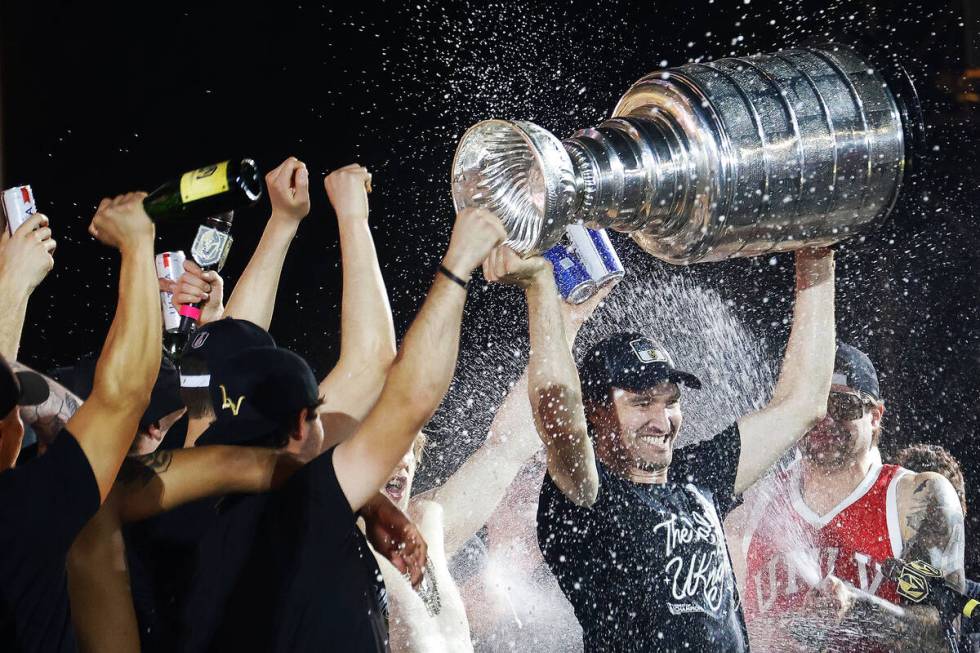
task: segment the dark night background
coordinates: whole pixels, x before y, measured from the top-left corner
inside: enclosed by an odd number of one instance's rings
[[[328,370],[338,352],[339,262],[335,223],[320,180],[325,172],[357,159],[373,171],[372,221],[400,335],[417,308],[448,238],[452,215],[448,177],[454,145],[466,126],[489,117],[531,119],[562,136],[603,119],[634,80],[660,66],[768,51],[826,35],[899,54],[913,73],[926,108],[930,137],[923,163],[886,226],[860,243],[848,243],[839,250],[838,330],[841,336],[868,351],[878,368],[887,405],[885,443],[924,441],[943,443],[961,459],[971,487],[980,487],[978,424],[980,353],[978,190],[978,111],[967,70],[980,67],[979,10],[968,0],[822,2],[743,0],[571,3],[428,2],[270,3],[261,8],[245,3],[98,3],[4,0],[0,23],[3,146],[0,173],[3,187],[29,182],[59,241],[55,270],[31,298],[20,359],[44,370],[99,348],[115,302],[116,257],[89,237],[85,228],[100,197],[153,186],[192,168],[233,156],[252,156],[266,171],[291,154],[308,163],[314,204],[287,259],[271,331],[279,343],[303,353],[320,375]],[[789,327],[784,322],[792,295],[792,256],[783,254],[776,261],[742,260],[671,271],[717,289],[778,356]],[[520,312],[501,313],[501,299],[519,302],[509,291],[482,292],[478,281],[465,323],[463,364],[481,364],[526,335]],[[233,284],[254,248],[269,211],[267,200],[236,215],[234,248],[223,276]],[[158,250],[188,248],[197,225],[160,225]],[[494,405],[473,407],[463,449],[474,447],[483,436]],[[622,237],[617,240],[634,276],[660,266]],[[452,468],[459,460],[437,441],[430,478]],[[517,374],[517,365],[486,380],[498,390]],[[980,575],[980,547],[968,545],[968,565],[974,577]],[[976,542],[980,521],[971,518],[967,541]]]

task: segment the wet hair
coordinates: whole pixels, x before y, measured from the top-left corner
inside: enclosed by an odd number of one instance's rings
[[[213,417],[215,413],[208,387],[185,387],[181,386],[179,390],[181,399],[186,407],[190,418],[197,419]],[[209,373],[208,366],[202,358],[195,356],[187,356],[181,361],[180,370],[182,375],[205,375]]]
[[[916,472],[935,472],[946,478],[953,486],[959,499],[964,515],[967,511],[965,488],[965,480],[960,466],[956,458],[947,450],[941,446],[920,443],[907,446],[896,453],[891,462]]]

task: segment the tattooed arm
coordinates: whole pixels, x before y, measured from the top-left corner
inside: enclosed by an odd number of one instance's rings
[[[903,543],[902,560],[923,560],[942,570],[947,581],[962,591],[965,587],[964,556],[964,521],[961,507],[955,490],[947,479],[936,473],[928,472],[906,476],[899,481],[897,496],[898,509]],[[851,600],[852,604],[844,620],[862,631],[874,631],[874,637],[893,651],[946,651],[943,627],[937,608],[925,605],[905,605],[898,611],[893,604],[867,595],[856,594]],[[873,629],[868,628],[869,623],[879,624]]]
[[[41,442],[45,445],[51,444],[55,438],[82,403],[78,397],[61,385],[47,376],[41,375],[47,383],[49,388],[49,396],[47,400],[39,405],[20,408],[21,417],[24,422],[32,427]],[[35,371],[19,362],[11,362],[10,365],[15,372],[24,371]]]
[[[254,447],[206,446],[176,450],[165,450],[137,458],[128,458],[123,465],[113,491],[119,507],[119,514],[123,522],[138,521],[175,508],[185,503],[208,497],[234,493],[253,493],[266,491],[279,486],[302,464],[292,456],[273,449]]]

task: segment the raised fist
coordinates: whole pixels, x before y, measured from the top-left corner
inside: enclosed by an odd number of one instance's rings
[[[47,215],[35,214],[17,228],[12,237],[4,228],[0,241],[0,275],[7,276],[23,283],[27,292],[33,291],[53,268],[54,262],[52,255],[56,247],[56,241],[52,238]]]
[[[89,233],[102,243],[120,250],[142,243],[152,246],[155,231],[153,223],[143,208],[143,200],[147,194],[142,192],[131,192],[112,199],[106,198],[101,201],[89,227]]]
[[[338,219],[367,220],[369,211],[367,196],[371,189],[372,174],[363,166],[353,163],[336,170],[325,178],[324,183],[329,199],[336,212]]]
[[[272,207],[272,219],[281,219],[299,223],[310,211],[309,174],[305,164],[294,157],[290,157],[285,161],[266,175],[265,179],[269,194]]]
[[[473,270],[486,260],[491,251],[506,239],[507,233],[501,221],[490,211],[477,208],[466,208],[458,213],[443,264],[456,275],[464,278],[469,277]]]
[[[487,281],[519,286],[525,289],[534,284],[536,279],[550,279],[552,274],[550,263],[541,256],[535,256],[524,259],[508,246],[499,246],[493,250],[483,264],[483,273]]]
[[[193,260],[184,260],[184,272],[177,282],[169,282],[174,285],[168,291],[173,293],[172,302],[178,312],[183,305],[201,303],[201,315],[198,321],[201,325],[221,319],[224,313],[223,294],[223,278],[215,271],[203,271]]]

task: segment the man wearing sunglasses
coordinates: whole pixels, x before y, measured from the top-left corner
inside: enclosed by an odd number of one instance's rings
[[[753,650],[913,651],[946,650],[938,610],[924,605],[905,605],[900,611],[896,585],[883,576],[881,565],[889,557],[924,560],[943,570],[947,580],[962,588],[964,576],[963,547],[963,515],[956,492],[947,479],[933,472],[916,473],[895,465],[882,465],[878,450],[884,410],[875,369],[866,354],[847,344],[839,343],[826,415],[799,443],[800,458],[758,492],[753,507],[742,506],[742,515],[732,515],[743,527],[740,539],[729,530],[733,557],[744,551],[742,589],[746,619]]]

